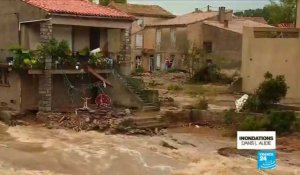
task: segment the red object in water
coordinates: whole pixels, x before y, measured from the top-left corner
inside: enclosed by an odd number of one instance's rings
[[[98,106],[99,107],[110,107],[112,103],[111,104],[111,99],[107,94],[101,93],[103,94],[98,95],[96,99],[95,98],[95,102]]]

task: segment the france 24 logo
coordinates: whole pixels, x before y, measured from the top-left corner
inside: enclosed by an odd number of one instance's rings
[[[274,150],[266,150],[264,151],[258,151],[257,154],[257,168],[261,170],[275,169],[276,167],[276,151]]]

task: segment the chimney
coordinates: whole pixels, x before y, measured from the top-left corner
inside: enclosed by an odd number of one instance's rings
[[[226,8],[224,7],[219,7],[219,16],[218,17],[220,22],[224,22],[226,18]]]
[[[227,28],[229,27],[229,20],[224,20],[224,27]]]

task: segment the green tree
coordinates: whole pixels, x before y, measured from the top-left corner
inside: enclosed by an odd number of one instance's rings
[[[279,4],[274,1],[271,1],[271,4],[265,6],[263,9],[264,12],[263,15],[270,25],[271,24],[276,25],[280,23],[294,23],[296,20],[296,0],[280,0]]]
[[[236,12],[234,14],[235,16],[239,16],[252,17],[263,17],[263,9],[248,9],[248,10]]]
[[[237,16],[250,17],[264,17],[264,18],[268,23],[272,25],[276,25],[282,23],[295,23],[296,19],[296,0],[279,0],[279,2],[275,1],[276,0],[271,0],[270,4],[265,6],[263,9],[250,9],[240,12],[236,12],[233,14]]]

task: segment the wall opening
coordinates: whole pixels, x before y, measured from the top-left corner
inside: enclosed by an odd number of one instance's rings
[[[93,28],[95,27],[91,28],[90,29],[90,48],[91,50],[96,49],[100,47],[100,29],[98,28]]]
[[[254,37],[257,38],[299,38],[299,32],[297,31],[254,31]]]
[[[0,68],[0,86],[9,86],[8,75],[8,69],[2,68]]]
[[[203,44],[203,48],[206,53],[212,53],[213,49],[212,48],[213,45],[211,41],[204,41]]]

